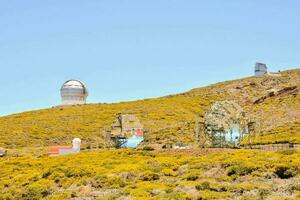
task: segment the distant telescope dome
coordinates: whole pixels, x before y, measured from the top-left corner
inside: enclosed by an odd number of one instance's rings
[[[87,87],[86,87],[84,83],[78,80],[68,80],[62,85],[61,90],[62,105],[73,105],[84,104],[86,103],[86,99],[88,95]]]
[[[266,64],[260,63],[256,63],[255,66],[255,76],[262,76],[266,74],[268,74],[268,72]]]

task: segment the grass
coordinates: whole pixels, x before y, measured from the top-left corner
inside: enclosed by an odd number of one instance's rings
[[[299,191],[300,165],[300,152],[295,151],[289,154],[278,152],[265,152],[250,150],[240,150],[220,152],[201,156],[195,156],[188,154],[177,155],[172,153],[162,154],[143,151],[121,150],[90,152],[58,157],[52,157],[42,156],[38,158],[29,155],[16,157],[2,158],[0,164],[1,171],[0,178],[0,199],[69,199],[73,197],[83,198],[116,199],[122,196],[138,199],[245,199],[254,194],[258,200],[260,196],[277,196],[282,197],[289,196],[296,197]]]
[[[271,140],[273,144],[274,143],[287,143],[285,142],[300,144],[300,121],[295,121],[294,123],[283,126],[280,126],[263,133],[259,134],[256,136],[254,142],[253,140],[253,144],[266,144],[270,143]]]

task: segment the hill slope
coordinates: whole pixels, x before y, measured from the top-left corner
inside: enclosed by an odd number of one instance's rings
[[[300,187],[299,183],[300,169],[300,152],[287,151],[283,152],[264,152],[256,150],[227,150],[216,153],[204,153],[207,155],[197,156],[186,154],[155,153],[129,150],[112,150],[106,151],[89,152],[66,156],[33,158],[29,156],[20,156],[12,158],[3,158],[0,163],[1,172],[0,177],[0,199],[47,199],[51,200],[72,199],[146,199],[152,200],[159,199],[189,200],[194,199],[250,199],[254,200],[267,199],[300,199]]]
[[[134,113],[141,121],[149,131],[149,140],[153,143],[164,143],[169,141],[184,142],[193,142],[193,121],[202,117],[212,103],[218,100],[233,100],[240,104],[249,115],[256,120],[258,133],[255,143],[271,143],[287,141],[296,142],[300,142],[300,96],[299,92],[300,84],[300,69],[282,72],[281,76],[250,77],[243,79],[223,82],[202,88],[194,89],[185,93],[158,98],[111,104],[92,104],[62,108],[58,107],[54,108],[23,113],[2,117],[0,119],[0,146],[8,148],[31,147],[42,147],[46,145],[69,143],[73,137],[78,137],[82,138],[86,146],[90,145],[99,147],[103,147],[103,130],[112,123],[117,113]]]

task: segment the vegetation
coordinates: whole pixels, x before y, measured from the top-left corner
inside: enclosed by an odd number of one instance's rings
[[[300,152],[265,152],[249,150],[234,150],[198,156],[191,155],[186,152],[181,154],[171,153],[157,153],[145,151],[123,150],[106,151],[90,152],[58,157],[52,157],[42,156],[38,158],[27,155],[18,157],[2,158],[0,164],[1,171],[0,178],[0,199],[65,199],[76,198],[113,199],[129,197],[135,199],[262,199],[267,196],[271,199],[277,198],[299,198],[300,158]]]
[[[196,143],[194,134],[195,120],[201,120],[211,104],[219,100],[233,100],[240,104],[247,113],[249,118],[254,119],[256,123],[256,136],[253,142],[257,144],[278,143],[300,143],[300,123],[299,119],[300,101],[300,70],[284,71],[280,77],[267,76],[263,77],[253,77],[220,83],[181,94],[158,98],[112,104],[94,104],[66,107],[58,107],[6,116],[0,118],[0,147],[8,148],[9,156],[0,159],[0,200],[23,199],[124,199],[184,199],[188,200],[199,199],[300,199],[300,152],[293,150],[277,152],[264,152],[257,150],[191,149],[181,150],[168,150],[173,145],[183,147]],[[98,150],[104,147],[103,134],[104,130],[108,128],[117,114],[122,113],[134,113],[141,121],[148,131],[146,135],[146,142],[140,150]],[[55,157],[48,157],[44,152],[48,145],[61,144],[67,144],[75,137],[83,138],[83,151],[90,151],[74,155]],[[248,144],[246,139],[242,144]],[[162,150],[157,150],[158,145]]]
[[[57,144],[68,144],[75,137],[79,137],[83,139],[84,147],[89,149],[100,148],[104,146],[103,137],[103,132],[113,121],[117,113],[134,113],[141,121],[149,131],[148,137],[149,143],[162,144],[178,142],[185,143],[190,143],[194,142],[193,125],[194,121],[203,117],[204,113],[208,110],[209,106],[218,100],[233,100],[240,104],[248,114],[250,118],[253,118],[257,123],[257,135],[262,135],[255,143],[272,143],[279,141],[299,142],[299,137],[293,134],[299,132],[299,121],[300,99],[299,89],[300,87],[300,69],[283,72],[279,77],[268,76],[264,77],[252,77],[239,80],[223,82],[206,87],[192,90],[186,93],[153,99],[149,99],[131,102],[126,102],[111,104],[92,104],[79,106],[65,107],[57,107],[7,116],[0,118],[0,147],[4,147],[12,149],[27,147],[34,148]],[[294,93],[283,90],[291,86],[296,87]],[[258,103],[253,103],[258,99],[264,99]],[[276,96],[273,91],[280,91]],[[276,140],[274,140],[273,133],[276,133]]]
[[[288,125],[280,126],[277,127],[270,130],[266,132],[263,132],[259,134],[258,133],[253,142],[255,144],[266,144],[270,143],[271,140],[273,144],[274,143],[287,143],[287,142],[291,143],[300,144],[300,121],[296,121],[293,123],[289,123]]]

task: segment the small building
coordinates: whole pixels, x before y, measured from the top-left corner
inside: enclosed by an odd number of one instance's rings
[[[268,74],[268,70],[266,64],[260,63],[256,63],[255,66],[255,76],[262,76]]]
[[[72,146],[53,146],[49,148],[48,153],[50,155],[54,156],[65,155],[70,154],[79,153],[80,151],[81,140],[78,138],[74,138],[72,142]]]
[[[62,102],[61,104],[62,106],[69,105],[76,105],[85,104],[88,95],[88,91],[86,86],[85,85],[82,81],[72,79],[65,82],[62,86],[60,91],[61,93]]]

